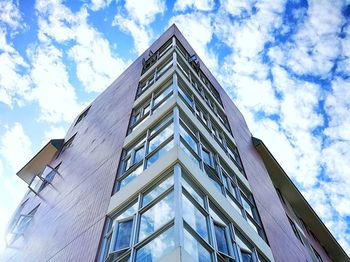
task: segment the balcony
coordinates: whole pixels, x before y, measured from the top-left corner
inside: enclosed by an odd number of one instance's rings
[[[29,188],[36,193],[39,191],[43,183],[49,183],[57,172],[53,168],[48,165],[56,154],[62,147],[64,143],[64,139],[53,139],[48,142],[24,167],[19,171],[18,171],[16,175],[21,178],[24,182],[28,184]]]

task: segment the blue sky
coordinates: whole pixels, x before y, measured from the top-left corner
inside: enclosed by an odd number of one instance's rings
[[[26,191],[26,185],[14,175],[49,139],[63,137],[74,117],[102,91],[172,23],[176,24],[243,113],[253,134],[262,139],[346,251],[350,253],[350,46],[350,1],[297,1],[270,0],[252,1],[175,0],[171,1],[153,0],[142,1],[132,0],[85,0],[79,1],[39,0],[12,1],[0,0],[0,235],[4,235],[5,225]]]

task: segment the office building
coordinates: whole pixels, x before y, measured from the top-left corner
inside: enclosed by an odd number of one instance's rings
[[[255,261],[325,261],[350,261],[346,254],[291,181],[261,140],[252,136],[242,115],[174,24],[77,117],[64,139],[50,140],[17,174],[30,188],[12,219],[7,235],[8,247],[5,253],[5,261],[238,261],[242,262]]]

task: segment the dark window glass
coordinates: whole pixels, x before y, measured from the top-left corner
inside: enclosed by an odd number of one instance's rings
[[[228,254],[228,249],[226,236],[225,232],[225,228],[219,225],[215,224],[214,223],[215,234],[217,245],[218,250],[223,253]]]
[[[119,250],[124,248],[129,247],[130,243],[132,228],[133,221],[131,218],[130,220],[118,223],[118,229],[117,229],[115,245],[115,250]]]
[[[253,259],[252,254],[244,251],[241,251],[242,258],[242,262],[253,262]]]

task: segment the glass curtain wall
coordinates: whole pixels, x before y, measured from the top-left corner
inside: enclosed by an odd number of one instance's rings
[[[222,209],[213,203],[211,195],[204,193],[187,172],[180,164],[176,164],[158,177],[152,184],[142,191],[127,205],[121,208],[109,217],[101,251],[100,261],[156,261],[170,254],[176,247],[181,246],[194,261],[202,262],[219,261],[253,262],[262,261],[267,261],[234,225],[232,220],[225,216]]]

